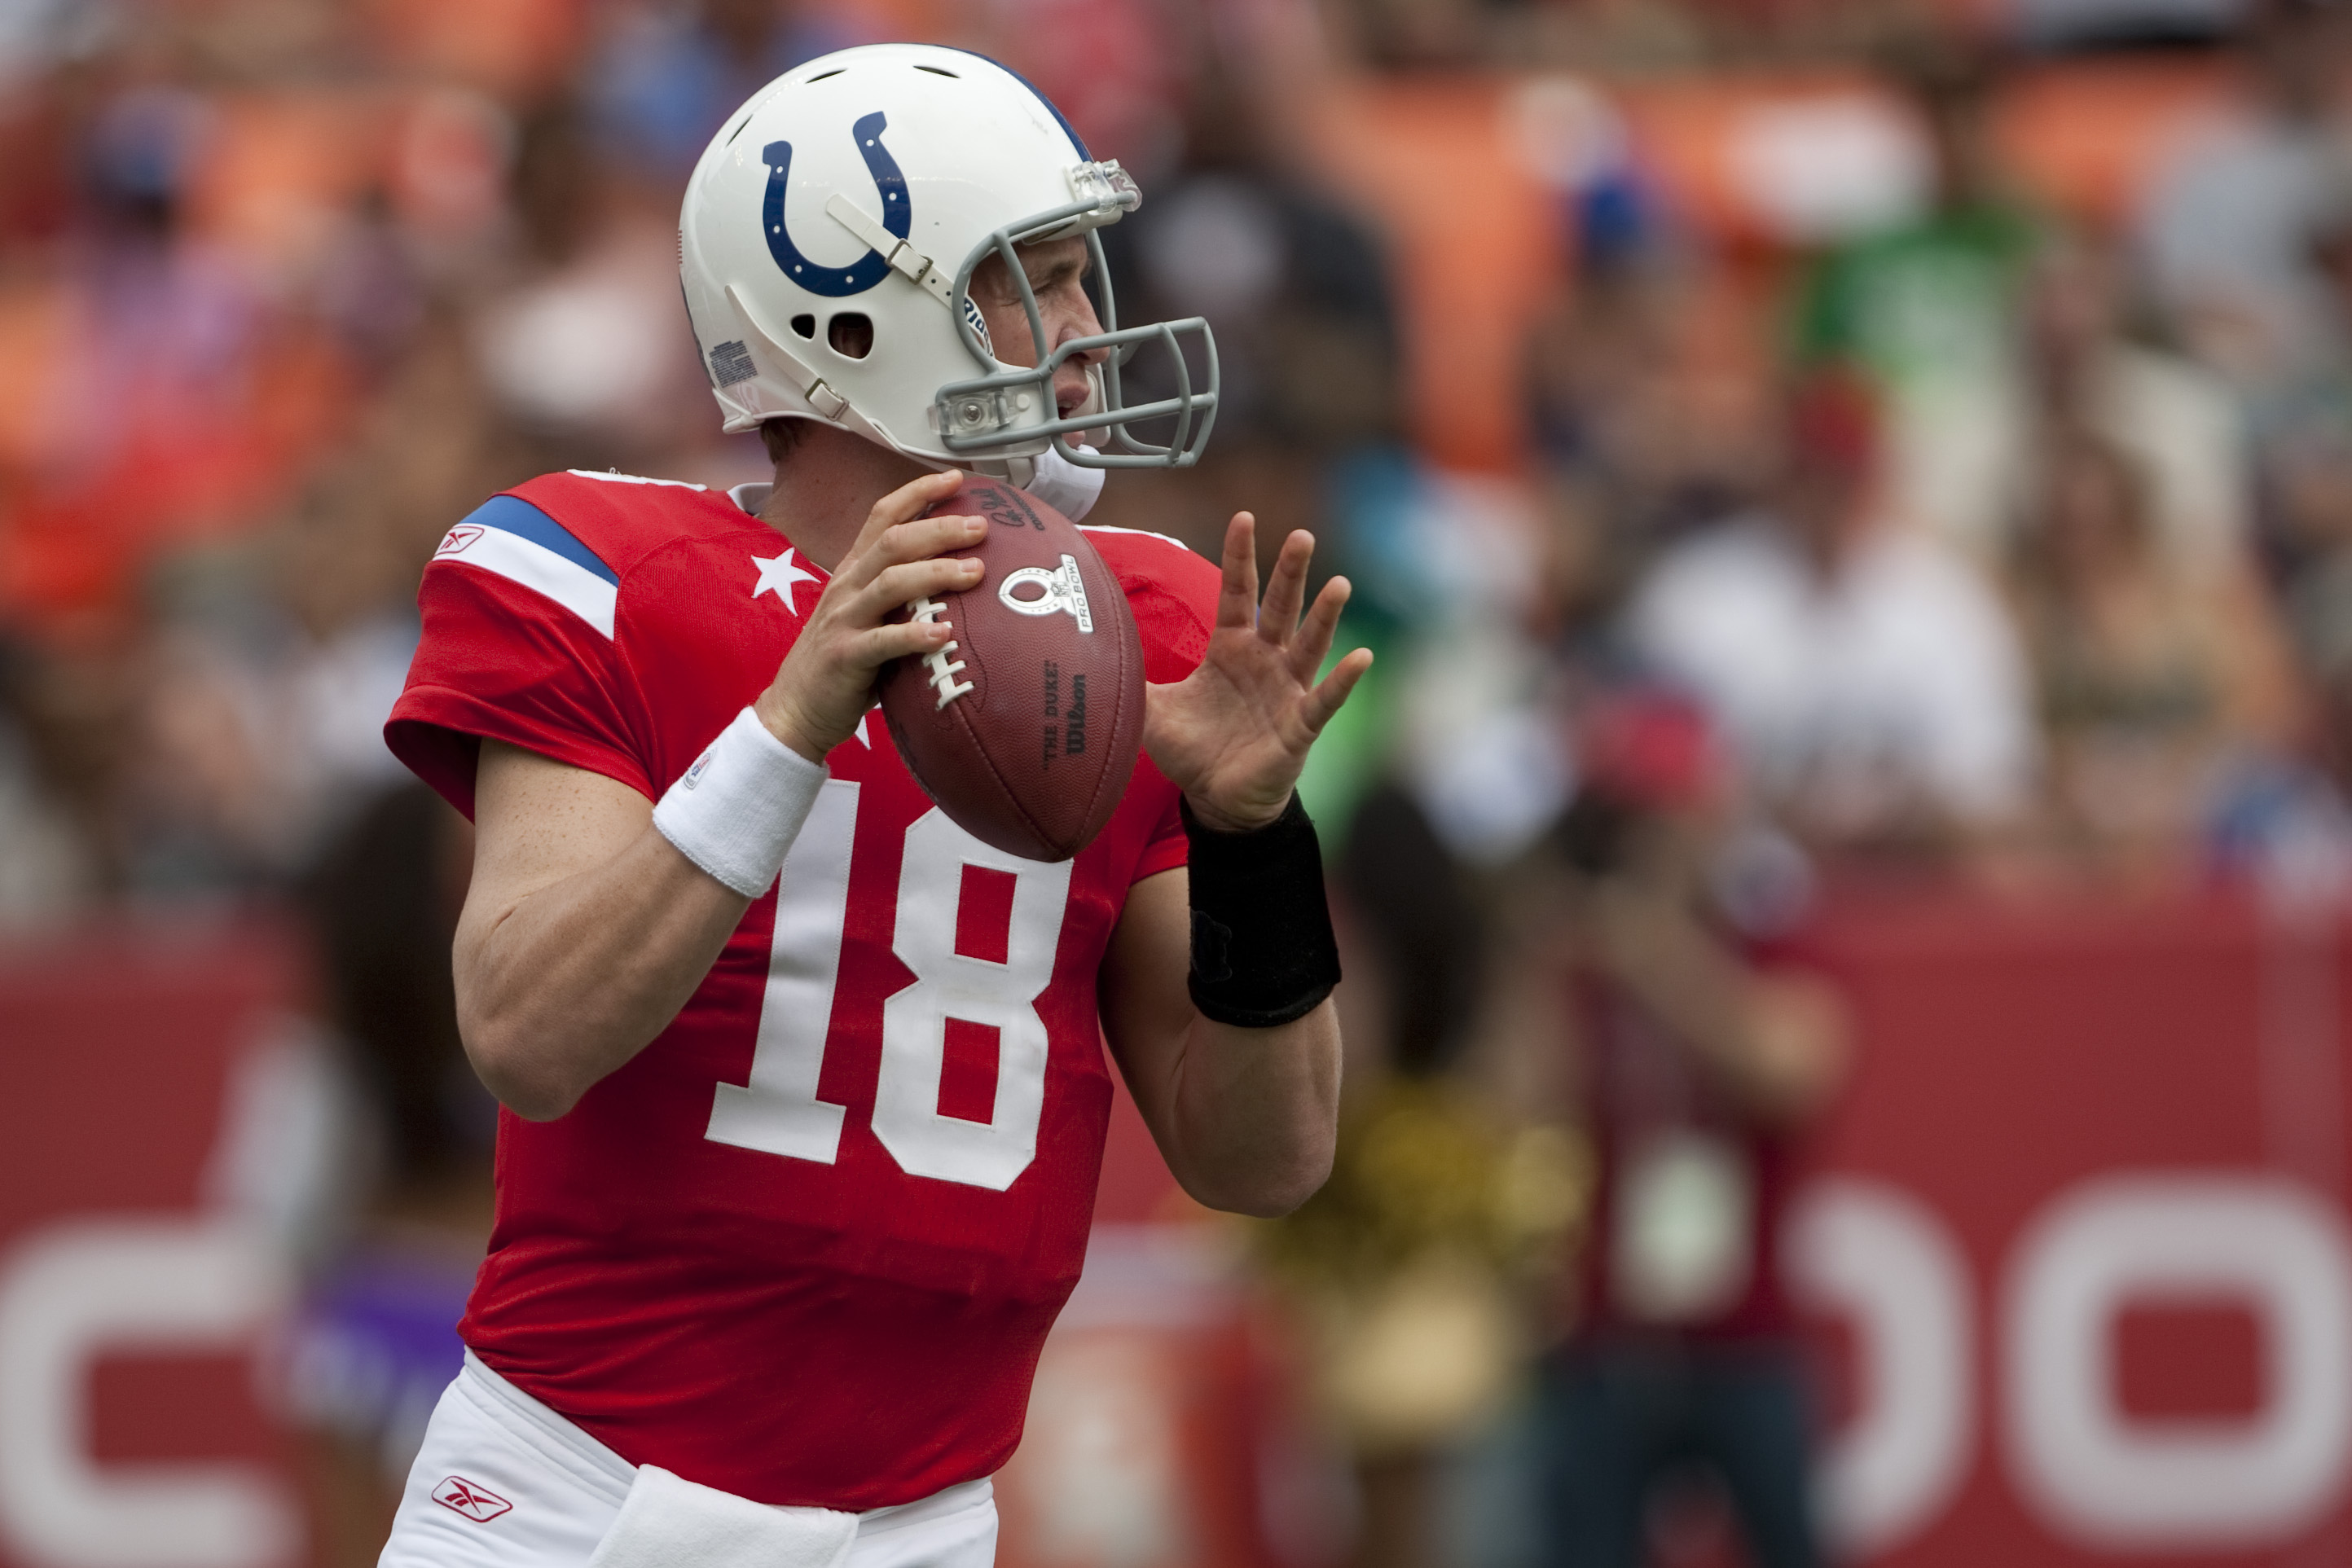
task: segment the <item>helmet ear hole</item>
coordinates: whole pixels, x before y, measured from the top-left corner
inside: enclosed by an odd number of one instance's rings
[[[852,360],[864,360],[873,350],[875,334],[871,319],[862,312],[845,312],[832,317],[828,322],[827,338],[829,345],[836,353]]]
[[[801,313],[793,317],[790,321],[791,329],[797,335],[804,340],[814,340],[815,329],[815,319],[812,313]]]

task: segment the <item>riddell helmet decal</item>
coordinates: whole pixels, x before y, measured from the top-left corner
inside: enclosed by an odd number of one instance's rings
[[[800,287],[825,298],[845,298],[872,288],[889,273],[887,257],[871,248],[849,268],[837,270],[809,262],[792,241],[785,220],[785,202],[793,149],[789,141],[778,141],[766,144],[761,154],[769,172],[762,206],[762,225],[767,246],[778,267]],[[859,151],[882,199],[882,225],[892,236],[904,241],[911,233],[911,214],[906,182],[896,162],[879,139],[887,123],[884,112],[877,110],[856,120],[852,128]]]

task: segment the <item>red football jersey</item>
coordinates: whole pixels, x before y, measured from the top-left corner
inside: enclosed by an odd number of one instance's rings
[[[1080,1273],[1110,1099],[1096,1002],[1096,974],[1131,883],[1184,862],[1177,792],[1145,758],[1108,829],[1072,862],[1039,864],[983,845],[931,807],[872,712],[843,746],[775,888],[753,903],[706,978],[667,1030],[559,1120],[500,1119],[496,1227],[460,1332],[486,1364],[625,1456],[762,1502],[859,1510],[906,1502],[996,1470],[1016,1447],[1040,1344]],[[678,484],[576,473],[541,477],[490,501],[448,534],[421,586],[424,638],[385,735],[404,763],[470,815],[478,737],[491,737],[613,778],[656,800],[772,678],[826,577],[728,496]],[[1219,579],[1213,565],[1157,535],[1087,530],[1130,596],[1153,682],[1181,679],[1206,647]]]

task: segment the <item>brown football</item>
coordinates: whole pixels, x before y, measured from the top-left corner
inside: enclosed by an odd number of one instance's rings
[[[907,613],[948,621],[955,638],[940,653],[896,661],[883,674],[880,703],[892,737],[913,777],[949,817],[982,841],[1024,858],[1050,862],[1068,860],[1093,840],[1115,810],[1131,777],[1142,736],[1145,697],[1144,653],[1122,587],[1076,524],[1002,480],[966,475],[961,490],[931,510],[984,516],[992,526],[982,542],[958,554],[979,558],[985,570],[977,586],[911,604]]]

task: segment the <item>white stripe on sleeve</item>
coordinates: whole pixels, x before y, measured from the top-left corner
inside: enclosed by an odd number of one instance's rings
[[[506,578],[564,606],[610,639],[614,635],[617,587],[598,575],[533,541],[496,528],[485,528],[473,540],[436,557],[434,565],[470,567]]]

